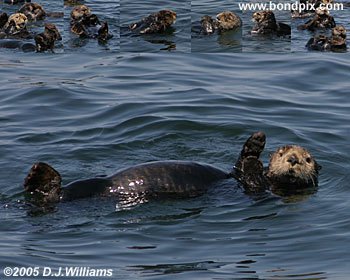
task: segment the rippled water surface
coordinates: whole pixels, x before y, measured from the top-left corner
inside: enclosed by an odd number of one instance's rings
[[[319,55],[314,54],[284,55],[187,55],[173,54],[128,54],[108,56],[76,54],[0,56],[0,128],[0,233],[0,272],[6,266],[29,266],[50,267],[56,272],[60,267],[71,266],[114,269],[112,279],[347,279],[350,272],[348,246],[350,239],[349,143],[350,137],[349,55]],[[113,173],[120,168],[154,160],[191,160],[209,163],[226,170],[230,170],[246,138],[257,129],[267,133],[267,144],[262,157],[266,165],[270,153],[283,144],[296,143],[308,148],[322,166],[318,191],[310,196],[283,198],[272,195],[257,199],[244,194],[237,183],[217,186],[205,195],[190,199],[154,201],[128,208],[120,208],[113,199],[92,198],[57,204],[54,212],[34,216],[23,203],[22,190],[23,180],[34,161],[47,161],[61,173],[65,184],[73,180]]]

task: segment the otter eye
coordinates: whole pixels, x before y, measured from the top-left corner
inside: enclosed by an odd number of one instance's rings
[[[311,158],[309,157],[307,157],[306,160],[307,163],[311,163]]]

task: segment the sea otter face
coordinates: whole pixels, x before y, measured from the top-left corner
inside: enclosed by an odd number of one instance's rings
[[[25,29],[28,21],[26,16],[24,14],[20,13],[17,13],[13,14],[9,17],[7,22],[4,27],[4,28],[8,34],[14,34],[19,32]]]
[[[272,184],[277,183],[289,185],[302,186],[306,187],[310,186],[317,187],[317,181],[318,171],[320,167],[316,162],[311,155],[306,149],[299,146],[292,145],[288,145],[278,149],[270,158],[269,168],[267,176],[271,181]]]
[[[269,22],[276,22],[274,14],[272,11],[266,10],[267,11],[263,11],[255,12],[252,17],[253,21],[258,22],[256,23]]]
[[[77,21],[81,19],[90,15],[91,13],[91,12],[90,8],[85,5],[78,5],[72,10],[71,14],[71,18],[73,21]]]
[[[339,36],[343,38],[346,38],[346,30],[344,26],[340,25],[335,27],[332,30],[332,35],[335,36]]]
[[[165,22],[168,26],[169,25],[173,24],[176,20],[177,16],[176,12],[169,10],[162,10],[158,12],[158,19]]]
[[[321,16],[329,16],[330,14],[330,12],[325,8],[320,8],[320,7],[315,10],[316,15]]]
[[[225,11],[223,12],[218,14],[216,17],[217,20],[220,28],[223,29],[233,29],[233,28],[241,26],[241,19],[237,15],[230,11]]]

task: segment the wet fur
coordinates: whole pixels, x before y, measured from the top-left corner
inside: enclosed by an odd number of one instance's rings
[[[94,39],[96,38],[100,41],[104,42],[108,40],[114,36],[109,33],[108,23],[106,22],[101,23],[96,14],[92,14],[90,8],[85,5],[79,5],[74,7],[71,13],[71,22],[70,20],[71,28],[71,32],[83,38],[90,38]],[[97,29],[98,25],[100,27]]]
[[[320,167],[312,156],[305,148],[294,145],[288,145],[277,149],[271,157],[267,171],[260,159],[260,155],[264,149],[267,138],[263,132],[257,132],[250,136],[243,146],[239,157],[231,173],[227,173],[209,165],[191,162],[169,161],[148,163],[142,164],[119,171],[114,175],[107,177],[95,178],[73,182],[64,188],[61,187],[61,177],[57,171],[49,165],[41,162],[34,164],[24,182],[24,189],[28,192],[41,196],[40,203],[55,203],[61,200],[69,200],[96,195],[123,197],[127,199],[143,199],[165,197],[189,197],[201,195],[215,182],[233,177],[241,182],[247,193],[260,193],[270,190],[277,193],[282,189],[284,194],[291,194],[296,190],[311,188],[316,188],[318,183],[318,174]]]
[[[230,11],[226,11],[219,13],[216,17],[216,19],[218,23],[218,29],[223,30],[231,30],[240,27],[242,24],[241,18],[236,14]]]
[[[47,50],[53,51],[55,45],[55,41],[59,40],[63,40],[58,30],[54,24],[48,23],[46,25],[45,23],[45,28],[44,32],[39,34],[35,36],[36,50],[39,52],[49,51]]]
[[[255,25],[252,29],[251,33],[254,34],[269,35],[286,36],[290,36],[291,34],[291,28],[289,25],[282,23],[277,23],[274,13],[272,11],[266,10],[268,11],[263,11],[255,12],[251,18],[255,21]]]
[[[318,176],[319,166],[315,160],[311,155],[305,148],[295,145],[287,145],[277,149],[272,155],[269,162],[268,171],[266,175],[271,184],[274,185],[288,184],[297,187],[306,187],[304,186],[316,187],[318,183],[317,178]]]
[[[295,145],[288,145],[278,148],[271,156],[268,168],[265,169],[260,159],[260,155],[265,147],[266,137],[263,132],[255,132],[245,143],[239,157],[232,172],[232,176],[241,182],[246,192],[251,193],[260,193],[269,190],[280,193],[289,194],[301,189],[316,188],[318,183],[318,174],[320,167],[312,156],[305,148]]]
[[[46,13],[42,6],[36,3],[26,3],[17,11],[20,13],[21,13],[25,14],[28,20],[31,21],[41,20],[45,19],[46,15]]]
[[[346,40],[346,31],[345,27],[340,25],[341,26],[337,26],[332,29],[332,36],[328,37],[324,35],[317,35],[312,38],[310,38],[306,45],[306,46],[309,50],[322,51],[332,51],[337,52],[342,51],[346,51],[347,47]]]
[[[163,33],[164,32],[175,22],[177,17],[176,12],[169,10],[162,10],[160,11],[152,14],[144,18],[140,21],[129,25],[129,29],[138,31],[141,35],[142,34]]]
[[[300,30],[305,30],[314,31],[318,29],[325,29],[334,28],[336,25],[334,18],[330,15],[329,11],[325,9],[317,8],[315,12],[315,16],[304,24],[298,26],[299,31]]]

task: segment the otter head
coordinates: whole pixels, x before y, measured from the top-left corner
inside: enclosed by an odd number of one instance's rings
[[[319,7],[318,8],[317,7],[315,11],[316,15],[317,15],[321,17],[328,17],[330,15],[330,11],[329,13],[328,9]]]
[[[234,13],[230,11],[226,11],[219,13],[216,17],[216,18],[218,22],[219,28],[224,29],[222,30],[232,29],[236,27],[240,27],[242,22],[241,21],[240,17]]]
[[[15,34],[20,32],[26,29],[26,27],[28,20],[26,16],[22,13],[17,13],[13,14],[9,17],[7,22],[4,27],[6,33],[9,34]]]
[[[269,23],[276,24],[276,21],[275,16],[273,12],[269,10],[265,10],[267,11],[263,11],[255,12],[252,17],[253,21],[257,22],[258,23],[262,23],[264,22]]]
[[[74,21],[78,21],[86,17],[91,15],[91,11],[89,7],[85,5],[78,5],[72,10],[71,15],[71,20]]]
[[[340,25],[337,26],[332,29],[332,35],[335,36],[339,36],[345,39],[346,37],[346,30],[344,26]]]
[[[31,167],[30,171],[25,180],[23,185],[26,192],[33,194],[37,198],[39,197],[40,202],[51,203],[60,201],[61,185],[61,176],[54,168],[47,164],[42,162],[37,162]]]
[[[272,155],[270,159],[267,176],[273,188],[285,188],[296,189],[313,187],[317,187],[318,181],[318,172],[321,168],[307,150],[302,147],[294,145],[288,145],[278,149]]]
[[[45,28],[44,32],[49,35],[52,39],[56,41],[57,40],[62,40],[62,38],[59,31],[55,25],[55,24],[50,23],[46,23],[45,26]]]
[[[176,20],[177,16],[176,12],[175,12],[171,10],[162,10],[158,12],[158,18],[159,18],[163,21],[168,25],[169,25],[173,24]]]

